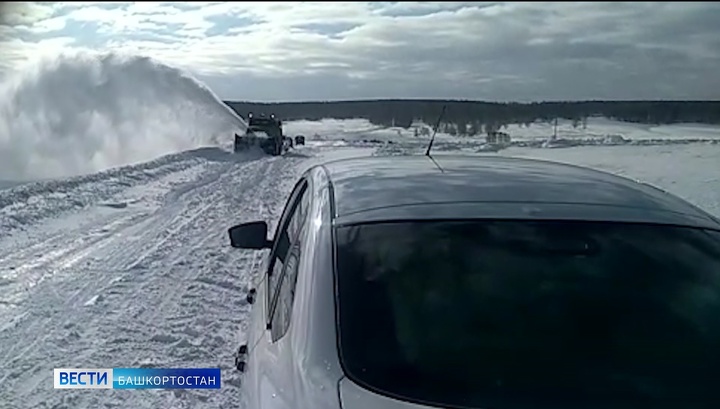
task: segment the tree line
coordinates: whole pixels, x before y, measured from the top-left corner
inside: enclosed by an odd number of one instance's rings
[[[603,117],[628,122],[652,124],[695,123],[720,124],[720,101],[594,101],[560,102],[506,103],[459,100],[368,100],[346,101],[265,103],[238,101],[224,102],[245,119],[249,112],[257,114],[274,114],[282,120],[318,120],[326,118],[344,119],[363,118],[378,126],[395,126],[409,128],[415,120],[435,125],[443,105],[447,107],[440,127],[442,131],[464,135],[472,135],[495,131],[511,124],[529,125],[538,121],[550,123],[556,119],[572,120],[574,126],[583,126],[589,117]]]

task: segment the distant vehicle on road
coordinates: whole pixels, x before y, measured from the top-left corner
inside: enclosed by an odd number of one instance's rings
[[[718,402],[716,373],[720,365],[720,220],[666,192],[638,182],[581,167],[517,158],[444,156],[397,156],[340,160],[316,166],[304,173],[293,188],[271,239],[266,221],[245,223],[229,228],[230,244],[237,248],[270,250],[266,262],[246,299],[253,304],[247,342],[238,349],[236,365],[243,373],[243,396],[249,408],[399,409],[422,408],[668,408],[707,408]]]
[[[292,145],[283,134],[282,123],[273,113],[268,119],[263,115],[256,117],[251,112],[248,116],[248,127],[244,136],[235,134],[234,147],[235,153],[245,151],[254,146],[261,148],[266,153],[272,155],[281,155],[289,150]]]

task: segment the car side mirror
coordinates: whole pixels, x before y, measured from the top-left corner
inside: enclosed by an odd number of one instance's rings
[[[267,239],[268,227],[267,223],[264,221],[257,221],[255,222],[244,223],[232,227],[228,230],[231,246],[234,248],[255,249],[259,250],[272,247],[272,241]]]

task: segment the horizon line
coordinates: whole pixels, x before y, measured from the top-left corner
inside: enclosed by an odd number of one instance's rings
[[[573,100],[550,100],[521,102],[517,101],[505,101],[505,102],[489,100],[457,99],[429,98],[368,98],[366,99],[345,99],[323,100],[276,101],[259,101],[224,99],[220,99],[224,102],[229,103],[262,104],[262,105],[279,104],[297,104],[320,103],[342,103],[365,102],[445,102],[478,103],[502,105],[516,104],[521,105],[543,104],[592,103],[720,103],[720,99],[697,100],[671,99],[645,99],[629,100],[595,99]]]

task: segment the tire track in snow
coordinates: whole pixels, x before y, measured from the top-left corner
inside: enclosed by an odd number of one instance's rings
[[[52,367],[105,367],[156,364],[162,366],[221,366],[225,382],[232,365],[232,353],[248,309],[244,300],[244,291],[250,279],[246,268],[260,264],[262,255],[257,252],[235,251],[228,253],[226,230],[230,224],[247,219],[275,217],[287,194],[294,181],[296,166],[303,160],[290,158],[268,158],[246,163],[230,163],[204,184],[181,189],[176,202],[166,204],[156,212],[121,228],[110,229],[111,235],[84,244],[95,246],[80,248],[84,263],[68,265],[72,271],[65,280],[39,286],[23,320],[0,333],[0,350],[7,351],[2,362],[4,374],[0,372],[0,401],[21,403],[33,407],[54,407],[58,405],[81,407],[103,404],[107,407],[168,407],[168,400],[189,399],[189,408],[213,400],[236,402],[238,391],[226,383],[222,396],[195,391],[139,391],[131,403],[123,402],[113,390],[106,394],[81,394],[69,390],[67,394],[43,394],[51,381]],[[7,350],[9,346],[23,344],[23,349]]]
[[[82,254],[86,255],[110,244],[123,235],[123,230],[129,226],[123,226],[119,229],[111,229],[112,226],[118,224],[117,212],[115,218],[111,218],[107,224],[96,226],[92,226],[89,232],[80,231],[80,236],[73,239],[74,232],[65,235],[61,233],[53,236],[52,239],[60,238],[59,243],[64,243],[65,247],[60,247],[53,252],[39,256],[41,262],[30,262],[21,259],[23,253],[16,255],[15,260],[21,263],[19,270],[20,274],[25,270],[31,271],[42,279],[55,274],[61,270],[70,268],[77,262]],[[87,288],[94,283],[90,280],[85,279],[83,285],[77,287],[75,291],[65,295],[59,301],[66,307],[73,306],[77,298]],[[31,350],[45,338],[41,336],[34,338],[33,342],[28,345],[24,345],[25,349],[19,352],[13,349],[9,350],[2,362],[8,362],[8,358],[12,353],[14,361],[23,358],[27,352]],[[47,321],[41,319],[34,322],[28,330],[32,332],[44,333],[49,335]],[[129,218],[131,222],[139,215],[124,216],[120,213],[120,221],[123,217]],[[97,237],[96,231],[106,232],[101,237]],[[49,244],[47,240],[43,240],[39,243],[46,246]],[[117,266],[108,265],[108,272]],[[148,219],[149,216],[141,214],[142,219]],[[69,245],[67,235],[72,239]],[[0,376],[0,383],[4,380]],[[80,228],[86,229],[87,225]],[[56,242],[55,247],[60,246]],[[25,281],[29,277],[23,277]],[[226,164],[224,168],[230,166]]]
[[[147,246],[147,242],[139,242],[134,246],[118,246],[118,241],[122,241],[124,231],[135,227],[146,228],[154,224],[155,230],[145,230],[146,233],[157,233],[160,228],[176,220],[169,217],[143,218],[150,223],[140,223],[136,225],[123,226],[119,229],[108,229],[110,225],[117,224],[117,220],[112,220],[108,224],[94,227],[73,241],[72,236],[78,232],[71,232],[69,247],[57,249],[57,256],[47,258],[44,263],[34,265],[33,273],[43,279],[59,274],[63,270],[78,270],[70,273],[82,275],[76,278],[74,287],[61,295],[53,286],[48,286],[43,296],[53,301],[53,311],[25,311],[1,329],[6,331],[16,327],[24,328],[25,334],[18,337],[28,339],[27,343],[13,343],[12,338],[17,337],[17,333],[1,334],[11,338],[0,337],[0,345],[7,345],[6,353],[2,360],[3,372],[0,372],[0,386],[9,377],[17,376],[11,370],[26,361],[26,357],[36,355],[40,346],[47,346],[47,341],[56,336],[57,331],[70,332],[70,336],[74,336],[72,318],[63,326],[55,325],[57,318],[53,314],[54,312],[69,311],[83,306],[84,300],[94,292],[101,291],[105,288],[96,288],[98,283],[107,282],[106,276],[119,271],[117,263],[106,264],[103,269],[81,268],[71,269],[79,260],[81,255],[88,255],[112,244],[124,254],[133,249],[141,249]],[[85,246],[77,246],[97,230],[109,232],[102,237],[85,242]],[[156,212],[162,215],[173,215],[166,208],[178,207],[172,203]],[[28,370],[32,372],[37,369],[37,364]],[[218,172],[222,172],[231,165],[226,165]],[[192,190],[192,187],[183,189],[188,192]],[[111,284],[117,281],[116,277],[110,281]],[[53,283],[62,287],[62,283]]]
[[[193,177],[196,177],[199,170],[214,170],[217,164],[207,163],[203,166],[195,164],[182,166],[180,165],[170,167],[181,169],[174,173],[164,175],[145,184],[142,198],[127,198],[127,193],[121,192],[114,197],[114,201],[124,203],[130,201],[135,203],[142,202],[139,206],[128,207],[122,211],[111,209],[102,209],[92,213],[85,209],[81,213],[68,215],[67,222],[51,231],[44,229],[30,229],[28,233],[4,237],[0,244],[0,279],[13,280],[29,270],[42,271],[45,266],[54,265],[57,260],[68,258],[65,254],[90,247],[87,241],[101,242],[110,235],[118,232],[117,226],[137,224],[140,220],[154,216],[152,212],[155,198],[148,194],[148,186],[159,185],[156,189],[164,191],[179,183],[184,183],[184,191],[190,191],[198,182],[192,183]],[[68,230],[76,230],[78,234],[76,246],[69,246],[67,242]],[[86,234],[89,226],[93,229],[93,234]],[[221,172],[228,164],[221,164]],[[209,176],[213,176],[216,172],[211,172]],[[62,184],[59,180],[55,184]]]
[[[127,226],[119,230],[111,231],[103,237],[91,241],[84,246],[76,246],[82,242],[83,237],[75,239],[69,247],[57,250],[57,256],[47,258],[42,264],[30,264],[30,269],[58,271],[72,267],[78,259],[77,253],[89,254],[110,245],[115,245],[114,249],[110,251],[111,259],[100,269],[84,269],[84,277],[81,276],[80,285],[69,293],[61,296],[50,287],[50,291],[57,295],[57,302],[60,310],[70,310],[79,306],[82,302],[83,297],[90,297],[86,293],[97,290],[92,287],[98,282],[90,279],[86,275],[120,272],[126,269],[119,265],[127,260],[127,256],[135,252],[142,251],[153,241],[151,235],[156,235],[175,223],[182,212],[177,216],[173,210],[187,210],[175,203],[171,203],[166,207],[160,208],[158,212],[154,215],[144,217],[143,223]],[[19,362],[30,352],[34,351],[37,346],[54,335],[53,331],[59,327],[53,327],[51,318],[36,319],[28,328],[28,332],[44,334],[33,338],[32,342],[19,352],[11,350],[2,362],[10,362],[9,368],[15,362]],[[145,234],[131,245],[117,245],[127,233],[125,230],[136,230],[138,226],[143,229]],[[195,185],[185,189],[185,192],[191,192]],[[222,173],[230,166],[228,165],[217,172]],[[117,282],[121,276],[111,280],[111,284]],[[107,231],[107,224],[98,229]],[[43,277],[48,277],[47,273],[38,273]],[[117,220],[112,220],[109,225],[115,224]],[[0,385],[4,379],[0,377]],[[49,268],[46,264],[53,264]],[[241,167],[248,166],[242,163]],[[13,353],[12,359],[8,356]]]
[[[143,164],[120,167],[93,174],[58,180],[48,180],[21,184],[9,189],[0,190],[0,231],[7,233],[20,229],[52,217],[75,211],[82,211],[84,207],[96,204],[134,186],[145,185],[150,181],[196,169],[204,169],[208,163],[201,149],[166,156]]]
[[[19,237],[7,237],[2,242],[3,249],[8,248],[0,258],[0,285],[3,290],[3,300],[0,304],[0,316],[10,313],[33,291],[33,287],[52,277],[58,278],[68,274],[73,274],[78,263],[83,262],[87,265],[91,256],[121,238],[133,235],[143,236],[134,229],[143,229],[142,232],[157,232],[151,228],[155,222],[174,222],[157,216],[157,209],[153,213],[153,205],[156,205],[158,190],[163,194],[180,183],[185,182],[177,191],[188,192],[223,173],[232,164],[206,162],[205,175],[199,174],[196,166],[189,167],[177,166],[181,169],[174,174],[164,174],[159,179],[151,180],[145,186],[147,191],[135,193],[145,193],[144,201],[149,202],[150,206],[130,207],[120,210],[98,207],[86,210],[85,214],[70,214],[58,224],[45,232],[41,229],[33,229]],[[16,326],[23,318],[15,318],[0,328],[0,332]],[[106,263],[103,267],[109,270],[116,270],[119,266]],[[13,345],[6,354],[15,354],[20,346]],[[159,211],[164,211],[173,206],[171,202],[161,207]],[[166,199],[174,199],[182,195],[167,195]],[[124,246],[124,250],[132,250],[133,244]],[[128,194],[120,192],[120,199]],[[200,181],[195,180],[199,175],[203,177]],[[75,300],[71,295],[67,300]],[[143,242],[136,246],[145,246]],[[4,376],[0,372],[0,380]]]

